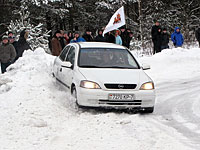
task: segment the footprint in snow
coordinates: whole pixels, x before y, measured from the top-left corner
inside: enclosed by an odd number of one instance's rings
[[[7,83],[11,83],[13,81],[10,79],[5,79],[7,78],[3,79],[0,79],[0,94],[3,93],[7,92],[13,87]]]

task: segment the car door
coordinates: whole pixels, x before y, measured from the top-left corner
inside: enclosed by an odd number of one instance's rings
[[[71,46],[69,45],[70,46],[66,46],[61,53],[59,57],[57,57],[57,67],[56,65],[57,69],[57,73],[56,78],[60,80],[61,82],[62,80],[62,70],[63,68],[61,66],[63,61],[65,61],[67,55]]]
[[[72,65],[72,67],[71,68],[63,67],[62,68],[62,80],[65,86],[67,86],[69,89],[72,83],[73,78],[73,74],[75,59],[75,47],[73,46],[71,46],[67,55],[65,59],[65,61],[67,61],[71,63]]]

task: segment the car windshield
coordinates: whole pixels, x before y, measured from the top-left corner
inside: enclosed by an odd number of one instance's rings
[[[134,58],[130,53],[128,50],[124,49],[105,48],[104,48],[84,48],[80,50],[78,62],[78,66],[80,67],[89,68],[114,68],[131,69],[139,69],[139,65],[138,64]]]

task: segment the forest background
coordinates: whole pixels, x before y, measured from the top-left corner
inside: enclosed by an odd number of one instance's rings
[[[122,6],[124,6],[125,10],[126,20],[126,27],[131,29],[134,34],[132,49],[144,49],[149,53],[152,49],[151,32],[151,28],[155,21],[155,20],[159,20],[161,26],[167,28],[169,33],[173,33],[175,27],[178,26],[180,27],[185,39],[185,45],[189,46],[194,44],[196,42],[195,35],[195,31],[200,25],[200,0],[0,0],[0,37],[8,30],[8,26],[13,22],[20,19],[33,25],[37,26],[38,24],[42,24],[42,29],[49,34],[49,41],[53,33],[57,30],[73,31],[77,30],[83,32],[88,28],[92,31],[94,36],[96,35],[96,31],[101,28],[106,26],[112,16],[116,10]]]

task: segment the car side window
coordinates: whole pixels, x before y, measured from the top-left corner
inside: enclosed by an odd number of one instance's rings
[[[75,49],[72,45],[71,47],[66,58],[66,62],[67,61],[71,62],[72,65],[74,65],[75,55]]]
[[[65,60],[66,56],[66,55],[68,52],[70,48],[70,46],[66,46],[68,47],[65,47],[62,51],[60,55],[60,58],[63,62]]]

